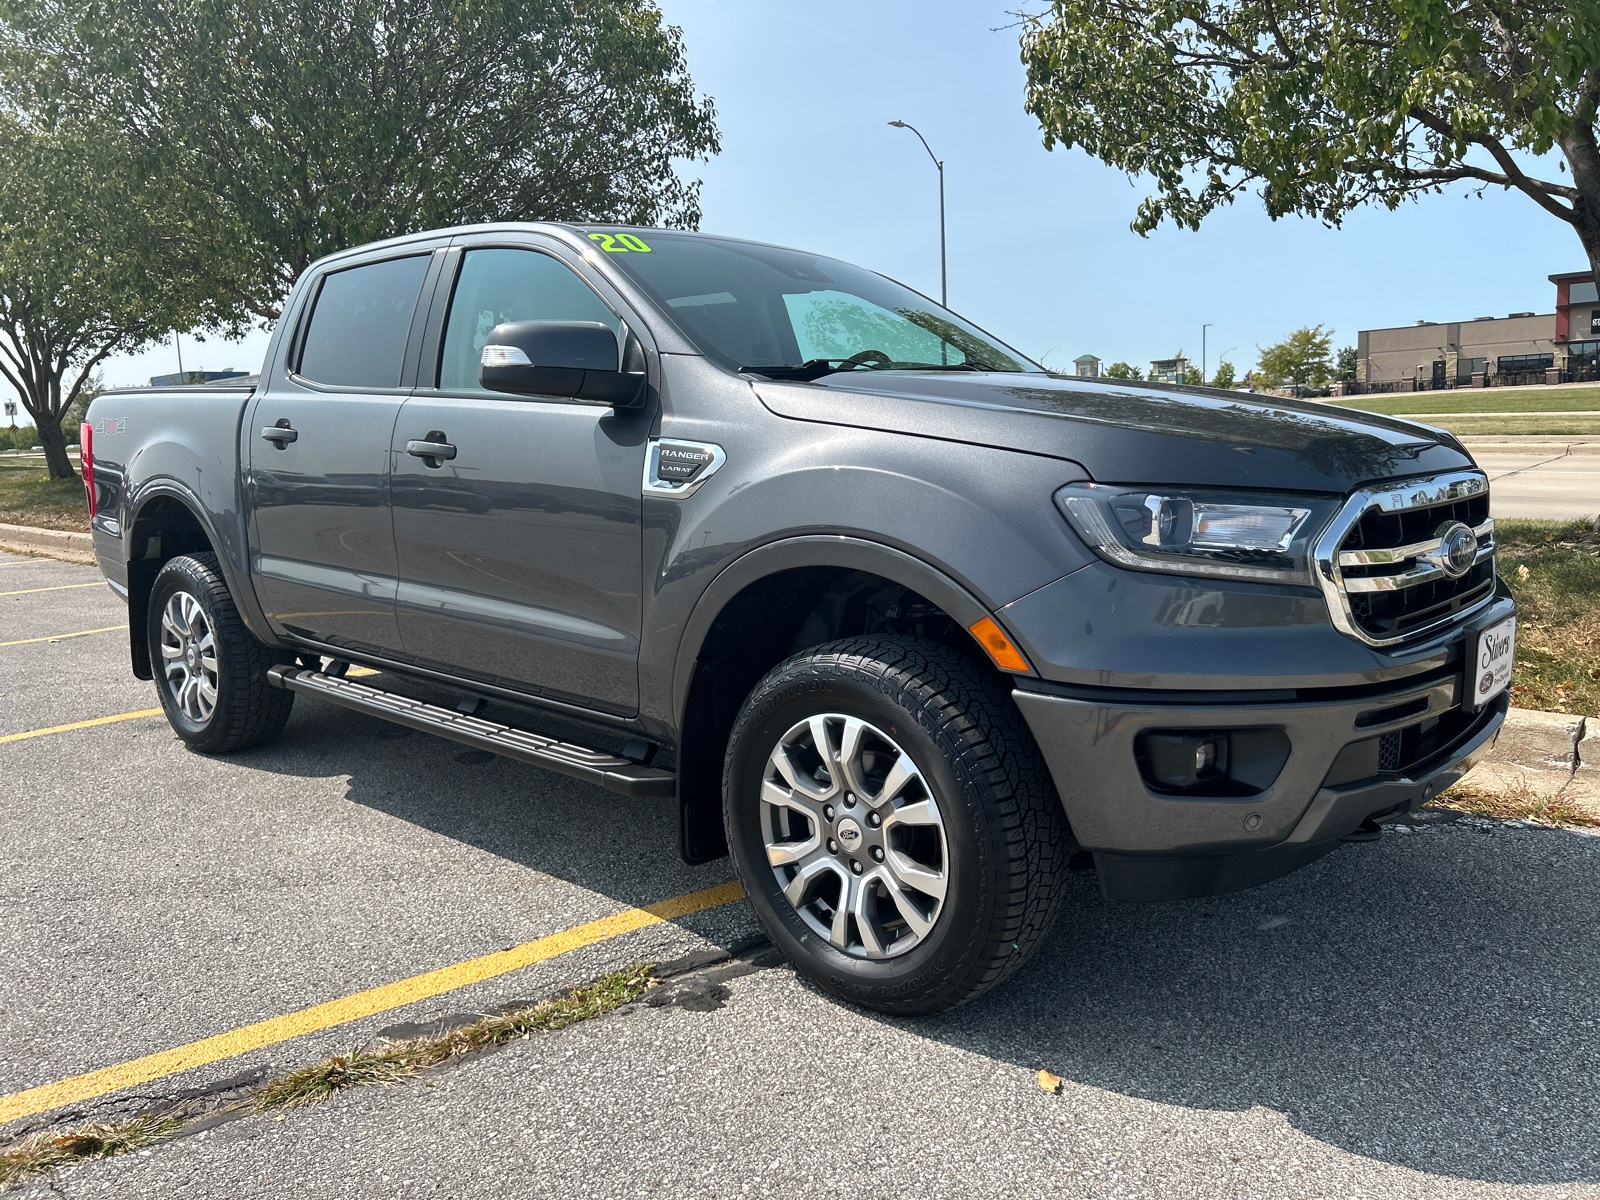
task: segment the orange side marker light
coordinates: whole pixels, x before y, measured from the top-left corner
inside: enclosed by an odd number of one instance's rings
[[[983,647],[997,666],[1003,670],[1015,672],[1026,672],[1030,670],[1028,662],[992,617],[986,617],[970,625],[967,629]]]

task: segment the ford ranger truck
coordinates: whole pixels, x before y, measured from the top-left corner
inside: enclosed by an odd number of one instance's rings
[[[107,391],[94,401],[81,437],[96,556],[129,611],[131,669],[154,683],[174,730],[194,751],[221,755],[277,736],[300,693],[677,809],[680,857],[701,864],[728,854],[761,926],[805,975],[832,994],[891,1014],[933,1013],[971,1000],[1025,963],[1055,922],[1071,871],[1092,867],[1107,898],[1153,902],[1222,893],[1273,880],[1352,841],[1366,841],[1459,778],[1492,744],[1505,714],[1515,632],[1513,600],[1496,578],[1489,482],[1451,434],[1400,420],[1267,396],[1056,374],[918,292],[848,262],[734,238],[655,229],[519,223],[450,229],[359,247],[316,262],[289,295],[257,380],[248,385]]]

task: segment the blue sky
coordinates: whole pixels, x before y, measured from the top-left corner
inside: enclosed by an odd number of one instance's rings
[[[912,133],[887,126],[896,117],[916,125],[946,163],[951,306],[1054,368],[1084,353],[1140,364],[1184,350],[1198,359],[1202,324],[1210,321],[1210,362],[1224,349],[1243,372],[1257,351],[1300,325],[1323,323],[1346,345],[1363,328],[1554,309],[1548,274],[1586,266],[1574,234],[1518,194],[1488,193],[1480,201],[1458,191],[1388,210],[1362,210],[1337,231],[1308,220],[1270,221],[1254,197],[1212,217],[1198,233],[1166,228],[1142,239],[1127,228],[1145,188],[1077,151],[1044,151],[1036,124],[1022,110],[1024,75],[1007,5],[953,0],[808,0],[804,3],[660,0],[666,18],[683,29],[693,80],[717,102],[724,152],[710,163],[688,164],[684,173],[703,178],[703,229],[802,247],[857,262],[938,295],[936,170]],[[183,341],[186,368],[256,368],[267,340],[256,334],[243,343]],[[107,383],[143,383],[152,372],[177,369],[170,344],[107,365]]]

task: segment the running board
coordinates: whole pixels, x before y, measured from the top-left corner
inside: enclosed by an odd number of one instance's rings
[[[673,772],[641,765],[620,757],[502,725],[339,678],[295,666],[281,665],[269,669],[268,680],[274,687],[311,694],[356,711],[589,782],[630,797],[670,797],[676,793],[676,778]]]

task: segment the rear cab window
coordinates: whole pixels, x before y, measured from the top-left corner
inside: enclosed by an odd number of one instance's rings
[[[374,262],[331,272],[321,281],[300,349],[297,374],[312,382],[328,386],[358,389],[393,389],[399,387],[405,351],[430,255],[425,253]]]

